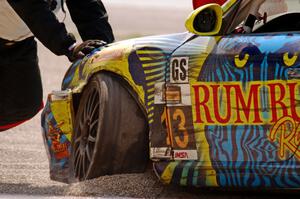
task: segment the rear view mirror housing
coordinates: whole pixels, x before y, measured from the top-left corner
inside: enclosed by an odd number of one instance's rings
[[[219,32],[221,28],[222,24],[222,19],[223,11],[221,6],[217,4],[208,4],[198,8],[191,13],[187,19],[185,25],[188,31],[195,34],[203,36],[208,36],[217,35]]]

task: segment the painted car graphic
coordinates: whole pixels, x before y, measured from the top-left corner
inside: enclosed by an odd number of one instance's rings
[[[272,19],[246,34],[234,34],[230,24],[239,24],[231,14],[238,12],[248,17],[240,7],[242,0],[228,0],[222,7],[212,4],[196,9],[189,18],[194,23],[198,15],[207,9],[214,10],[217,17],[227,25],[203,34],[197,29],[187,29],[191,32],[134,39],[118,42],[96,51],[73,64],[66,73],[61,90],[49,94],[48,101],[42,115],[43,134],[50,161],[50,177],[54,180],[69,182],[118,173],[142,172],[147,166],[149,157],[152,162],[154,171],[163,183],[190,186],[235,187],[267,187],[300,188],[300,57],[300,38],[299,27],[285,24],[299,19],[300,3],[292,0],[283,2],[297,10],[290,10],[280,15],[274,15]],[[218,15],[221,8],[224,15]]]

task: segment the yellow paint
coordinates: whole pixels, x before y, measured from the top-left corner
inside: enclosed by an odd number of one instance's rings
[[[300,151],[299,147],[300,141],[300,123],[295,120],[294,118],[290,117],[283,117],[275,123],[271,130],[269,135],[269,139],[273,142],[278,142],[279,146],[278,155],[279,156],[281,160],[285,160],[290,157],[291,157],[292,154],[295,154],[295,157],[300,160]]]
[[[149,113],[150,111],[154,111],[154,106],[153,106],[148,109]]]
[[[244,68],[246,65],[248,61],[250,56],[248,55],[250,54],[246,54],[245,53],[244,58],[240,59],[240,56],[238,55],[235,56],[234,61],[237,68]]]
[[[214,171],[214,168],[212,167],[210,155],[209,150],[210,152],[210,147],[205,135],[205,125],[203,124],[195,124],[194,122],[194,127],[196,143],[198,154],[198,158],[199,164],[202,169],[205,168],[205,174],[206,172],[205,179],[205,184],[207,185],[214,186],[218,186],[216,175],[212,175],[212,171]],[[193,111],[193,115],[195,114]]]
[[[218,34],[220,30],[222,25],[222,21],[223,11],[220,5],[216,4],[212,3],[214,4],[207,4],[198,8],[191,13],[188,17],[185,24],[186,29],[190,32],[201,36],[209,36],[216,35]],[[215,11],[217,19],[215,27],[212,31],[208,32],[200,32],[196,30],[194,26],[194,22],[199,13],[203,12],[206,9],[210,9]]]
[[[296,62],[298,58],[298,53],[294,53],[294,54],[290,59],[288,51],[286,54],[285,52],[283,58],[284,64],[288,67],[289,67],[293,66]]]
[[[236,0],[230,0],[226,2],[222,7],[223,13],[225,13],[238,1]]]
[[[147,69],[147,67],[152,67],[162,65],[168,63],[165,61],[160,61],[162,62],[154,63],[143,63],[143,67]]]
[[[189,142],[189,137],[188,132],[185,126],[186,122],[186,119],[184,114],[182,110],[180,109],[176,109],[172,117],[173,117],[173,121],[174,120],[180,121],[177,128],[180,131],[181,135],[179,136],[180,135],[175,136],[175,141],[177,145],[178,146],[183,149],[185,149],[187,146]],[[172,130],[171,128],[170,130]]]
[[[117,74],[121,76],[129,83],[133,90],[137,93],[140,101],[143,105],[144,99],[145,94],[142,86],[135,85],[129,70],[128,57],[132,49],[132,44],[129,40],[128,42],[121,43],[118,45],[103,49],[89,59],[84,66],[83,74],[84,78],[79,80],[79,68],[77,68],[75,75],[71,83],[71,87],[72,85],[76,86],[72,91],[76,93],[80,93],[85,85],[87,84],[88,80],[94,72],[107,71],[112,72]]]
[[[159,73],[159,74],[154,75],[152,76],[148,76],[146,77],[146,81],[149,81],[162,76],[163,75]]]
[[[138,50],[138,54],[161,54],[163,53],[159,50]]]
[[[161,176],[162,183],[163,182],[167,184],[170,184],[172,179],[173,175],[175,169],[178,164],[178,162],[170,162],[166,168],[165,169]]]
[[[150,113],[148,116],[148,118],[152,118],[154,115],[154,113]]]
[[[154,86],[156,82],[151,82],[147,83],[147,85],[148,87],[153,86]]]
[[[148,89],[148,93],[154,92],[155,90],[154,86],[153,88]]]
[[[159,56],[161,57],[156,56],[152,56],[151,58],[151,56],[145,57],[140,56],[139,59],[142,61],[148,61],[160,59],[164,59],[164,56]]]
[[[69,99],[53,101],[51,102],[50,100],[50,107],[56,122],[59,124],[58,128],[63,132],[69,141],[71,141],[73,130],[73,123],[72,119],[74,118],[73,115],[72,102],[71,97],[71,95]]]
[[[154,103],[154,101],[150,101],[146,104],[149,106],[153,105]]]
[[[163,68],[158,68],[150,70],[146,70],[144,71],[146,75],[147,74],[154,73],[155,72],[159,72],[159,70],[162,74],[164,72],[165,68],[161,67]],[[144,64],[143,65],[144,67]]]

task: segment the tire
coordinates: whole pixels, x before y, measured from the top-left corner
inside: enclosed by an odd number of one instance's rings
[[[109,73],[98,73],[92,77],[88,84],[83,91],[75,121],[75,128],[72,141],[72,159],[73,173],[75,178],[80,181],[95,178],[99,176],[126,173],[139,173],[145,171],[149,158],[149,147],[148,124],[141,109],[128,90],[128,84],[117,76]]]

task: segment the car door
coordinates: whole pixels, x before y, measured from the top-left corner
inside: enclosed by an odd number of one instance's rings
[[[175,101],[167,101],[171,138],[173,142],[174,157],[176,160],[176,150],[183,150],[187,153],[180,153],[177,158],[189,156],[192,160],[196,155],[188,150],[197,148],[197,159],[200,160],[209,155],[211,162],[223,162],[223,167],[244,164],[252,164],[260,165],[268,163],[276,163],[292,159],[299,159],[300,115],[300,60],[298,56],[300,51],[300,33],[275,33],[271,34],[261,34],[235,35],[223,37],[217,43],[211,43],[212,38],[207,39],[211,44],[203,45],[204,37],[199,37],[182,46],[173,53],[170,62],[170,82],[167,91],[172,95],[179,89],[181,93],[181,103],[178,96]],[[175,144],[187,141],[186,145]],[[183,103],[185,95],[190,97]],[[183,71],[188,71],[186,76]],[[213,48],[210,53],[209,47]],[[190,102],[191,106],[186,102]]]
[[[170,149],[173,161],[164,161],[156,164],[155,168],[158,174],[162,173],[162,179],[166,181],[181,179],[180,183],[184,184],[186,179],[191,179],[191,172],[196,181],[223,186],[287,186],[298,186],[292,180],[298,176],[299,160],[299,142],[300,134],[299,105],[300,94],[299,79],[300,69],[299,50],[300,33],[294,32],[285,33],[233,34],[229,30],[220,32],[220,34],[229,33],[229,35],[210,37],[196,36],[177,48],[171,55],[169,62],[169,74],[164,85],[164,93],[166,105],[163,117],[166,125],[167,142]]]

